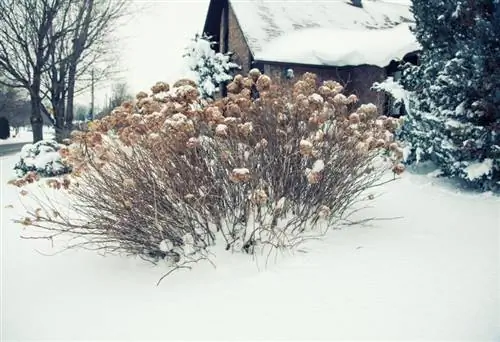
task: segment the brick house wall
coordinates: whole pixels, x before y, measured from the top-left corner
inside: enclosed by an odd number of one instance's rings
[[[252,56],[249,48],[247,44],[243,33],[231,6],[230,3],[227,8],[224,8],[222,12],[220,32],[220,43],[221,51],[226,52],[228,51],[233,53],[232,60],[242,67],[241,73],[245,75],[250,71],[252,62]],[[228,30],[227,35],[227,46],[225,46],[224,37],[225,30]],[[225,13],[227,9],[229,13]]]
[[[222,10],[220,24],[220,51],[225,52],[229,51],[233,53],[232,60],[237,63],[242,67],[240,73],[244,75],[248,74],[249,70],[254,67],[259,67],[263,73],[270,75],[274,79],[284,79],[286,70],[292,68],[296,79],[300,78],[304,73],[309,72],[315,73],[320,81],[329,80],[334,80],[344,85],[346,94],[356,94],[362,103],[366,103],[370,102],[376,105],[379,109],[380,113],[384,113],[385,107],[386,96],[382,93],[370,90],[373,83],[383,81],[386,77],[386,72],[384,68],[366,65],[343,67],[333,67],[297,65],[277,62],[253,65],[252,55],[248,46],[242,30],[230,4]]]
[[[292,69],[294,73],[294,78],[299,79],[304,73],[309,72],[316,74],[320,82],[327,80],[334,80],[345,86],[345,94],[356,94],[362,103],[373,103],[378,107],[380,114],[384,112],[385,95],[381,93],[370,90],[374,82],[381,82],[386,78],[386,74],[384,68],[367,65],[343,67],[322,67],[306,66],[288,65],[284,63],[267,63],[263,65],[264,72],[274,79],[285,79],[285,74],[287,69]]]

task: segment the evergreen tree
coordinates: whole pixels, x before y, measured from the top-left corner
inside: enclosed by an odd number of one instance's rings
[[[462,179],[469,185],[486,189],[500,189],[500,0],[413,0],[412,7],[416,21],[415,34],[422,47],[420,66],[406,66],[401,82],[405,88],[413,93],[409,106],[410,111],[407,116],[399,136],[409,144],[409,163],[424,160],[431,160],[441,168],[443,175]]]
[[[219,90],[219,85],[227,83],[233,79],[233,72],[241,67],[238,64],[231,62],[231,53],[219,53],[214,50],[215,43],[210,36],[204,35],[201,36],[197,34],[188,47],[184,56],[187,60],[188,66],[195,75],[196,79],[202,98],[214,98]]]

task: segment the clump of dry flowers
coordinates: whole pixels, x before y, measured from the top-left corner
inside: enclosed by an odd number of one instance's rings
[[[51,183],[52,188],[69,190],[74,209],[83,220],[73,223],[69,217],[51,215],[31,217],[28,224],[48,229],[55,233],[63,231],[85,237],[88,243],[106,250],[137,255],[152,261],[165,259],[178,267],[207,257],[207,248],[222,238],[227,250],[237,250],[253,253],[264,246],[278,248],[292,248],[308,237],[323,233],[323,228],[333,226],[346,218],[359,200],[374,198],[366,195],[366,191],[380,184],[388,169],[397,175],[403,172],[403,152],[393,134],[400,124],[399,120],[379,115],[375,105],[360,104],[356,95],[345,95],[342,85],[334,81],[319,82],[315,74],[307,73],[290,88],[274,84],[271,78],[254,68],[247,76],[237,75],[227,87],[229,96],[207,103],[201,102],[195,82],[182,79],[172,86],[160,81],[153,86],[150,93],[140,92],[134,101],[123,103],[108,116],[91,124],[88,131],[74,133],[70,147],[61,152],[66,162],[72,165],[73,173],[66,181]],[[44,202],[41,212],[61,212]]]

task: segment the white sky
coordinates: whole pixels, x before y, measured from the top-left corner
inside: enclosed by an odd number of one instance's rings
[[[120,55],[119,62],[120,69],[124,70],[119,76],[128,83],[133,94],[142,90],[148,90],[157,81],[166,81],[171,83],[186,74],[185,64],[182,57],[185,48],[194,35],[202,30],[208,6],[210,0],[134,0],[133,8],[142,8],[128,20],[127,24],[117,30],[116,35]],[[110,91],[109,84],[96,91],[96,106],[101,107]],[[76,101],[84,105],[90,104],[90,93],[82,94]]]

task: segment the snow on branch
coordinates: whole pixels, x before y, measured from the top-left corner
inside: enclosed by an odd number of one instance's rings
[[[202,98],[213,98],[219,89],[220,84],[227,83],[233,79],[233,71],[241,68],[239,65],[231,61],[231,53],[224,53],[216,52],[214,48],[215,43],[212,39],[212,37],[205,34],[201,35],[197,34],[187,48],[184,57],[187,61],[189,69],[194,73]]]

